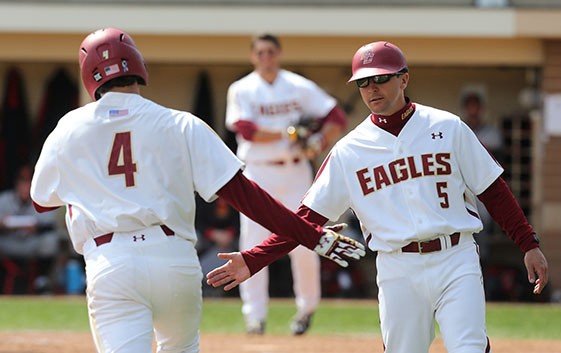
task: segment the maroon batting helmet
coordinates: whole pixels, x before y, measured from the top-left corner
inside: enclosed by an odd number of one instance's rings
[[[388,42],[374,42],[365,45],[358,49],[353,58],[352,63],[352,77],[347,81],[350,82],[359,79],[372,76],[386,74],[393,74],[407,69],[407,63],[403,54],[399,48],[393,44]]]
[[[92,99],[96,100],[100,98],[96,93],[99,87],[108,81],[115,78],[125,76],[138,76],[140,84],[146,85],[148,81],[148,75],[146,65],[143,57],[132,38],[124,31],[114,28],[104,28],[96,31],[88,35],[81,44],[79,54],[79,61],[82,79],[85,87]]]

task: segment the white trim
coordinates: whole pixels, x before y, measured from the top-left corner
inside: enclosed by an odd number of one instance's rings
[[[250,6],[138,5],[80,4],[2,3],[0,7],[0,32],[87,33],[99,28],[108,26],[121,28],[131,33],[195,35],[244,35],[267,31],[279,34],[353,36],[362,35],[451,37],[512,37],[516,35],[516,10],[511,8],[485,9],[458,7],[414,7],[394,6],[390,7],[372,6],[323,6],[319,7],[303,6]]]

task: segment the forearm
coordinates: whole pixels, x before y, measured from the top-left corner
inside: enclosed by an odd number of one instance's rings
[[[274,262],[294,249],[298,244],[297,242],[289,238],[277,235],[278,234],[273,234],[268,238],[266,239],[260,244],[251,249],[242,252],[242,255],[252,275]],[[319,225],[324,225],[328,220],[328,219],[317,213],[302,204],[296,213],[301,217],[314,224]]]
[[[238,211],[244,214],[267,229],[284,237],[290,238],[312,250],[317,244],[324,232],[321,226],[315,225],[301,218],[287,208],[252,181],[247,179],[240,171],[221,189],[216,193]]]
[[[271,142],[279,140],[284,137],[282,131],[271,131],[260,128],[258,125],[250,121],[240,120],[234,124],[237,133],[239,134],[246,140],[259,143]]]
[[[526,252],[540,245],[534,239],[534,231],[505,181],[499,177],[491,186],[481,194],[478,197],[485,206],[491,216],[500,226],[514,243],[519,247],[522,252]]]

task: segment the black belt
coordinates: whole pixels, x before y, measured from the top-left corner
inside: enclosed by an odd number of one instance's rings
[[[299,157],[296,157],[291,160],[288,161],[284,160],[268,161],[264,162],[264,164],[281,166],[287,164],[288,164],[291,162],[294,164],[296,164],[301,161]]]
[[[402,248],[402,252],[417,253],[428,253],[442,250],[441,240],[438,238],[429,241],[419,242],[412,242]],[[451,246],[454,246],[458,244],[460,239],[460,234],[461,233],[457,232],[449,235],[451,242]]]
[[[110,243],[112,240],[114,233],[112,232],[113,233],[108,233],[94,238],[94,240],[97,246],[104,245],[102,244]],[[167,236],[174,236],[175,234],[173,230],[172,230],[168,227],[164,225],[159,226]]]

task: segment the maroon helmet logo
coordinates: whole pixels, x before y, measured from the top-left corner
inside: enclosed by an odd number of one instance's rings
[[[361,57],[362,61],[362,64],[365,65],[372,63],[375,53],[371,50],[367,50],[363,52]]]

